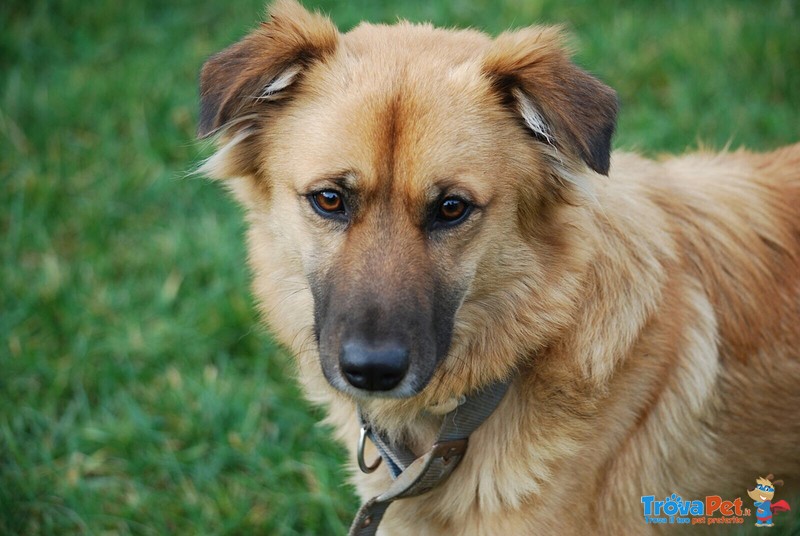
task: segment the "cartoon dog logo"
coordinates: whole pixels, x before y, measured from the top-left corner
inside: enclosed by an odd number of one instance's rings
[[[757,508],[756,515],[757,520],[755,526],[760,527],[770,527],[774,526],[773,519],[773,512],[790,511],[789,505],[784,499],[773,504],[771,501],[774,496],[775,488],[783,485],[783,480],[778,480],[772,481],[774,475],[770,474],[765,478],[759,477],[756,482],[757,484],[755,488],[749,488],[748,493],[749,497],[754,500],[754,504]]]

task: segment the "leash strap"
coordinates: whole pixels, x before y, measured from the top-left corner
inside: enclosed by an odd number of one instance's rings
[[[510,382],[505,381],[495,383],[481,391],[467,397],[463,403],[445,415],[437,439],[430,450],[420,457],[415,457],[407,446],[391,444],[383,434],[372,431],[359,410],[359,418],[387,464],[394,481],[385,492],[369,500],[359,509],[349,531],[349,536],[374,536],[387,509],[395,500],[420,495],[432,490],[447,479],[462,459],[466,451],[469,437],[495,410],[505,395]]]

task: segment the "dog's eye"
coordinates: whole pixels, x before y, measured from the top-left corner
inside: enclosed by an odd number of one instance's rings
[[[472,207],[469,203],[458,197],[447,197],[439,203],[436,215],[436,223],[440,225],[446,225],[450,226],[455,225],[466,219]]]
[[[309,195],[309,199],[313,207],[322,215],[335,215],[344,214],[345,210],[345,206],[343,198],[341,194],[334,190],[323,190]]]

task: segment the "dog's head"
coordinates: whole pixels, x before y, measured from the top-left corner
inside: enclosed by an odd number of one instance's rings
[[[503,34],[493,40],[480,32],[444,30],[402,22],[394,26],[362,25],[342,35],[326,17],[308,12],[292,0],[280,0],[270,8],[267,21],[238,43],[207,60],[201,75],[200,137],[218,134],[220,149],[201,168],[207,175],[224,179],[248,210],[250,255],[255,290],[267,320],[280,339],[294,350],[310,375],[322,373],[332,387],[356,397],[410,398],[424,391],[453,396],[509,374],[526,352],[548,344],[573,316],[585,259],[573,229],[581,224],[575,211],[594,174],[607,174],[617,106],[615,92],[571,63],[556,28],[533,27]]]

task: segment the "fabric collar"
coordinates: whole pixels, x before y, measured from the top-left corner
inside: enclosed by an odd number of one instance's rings
[[[393,482],[385,492],[367,501],[359,510],[350,528],[349,536],[374,536],[385,512],[391,503],[398,499],[421,495],[433,489],[446,480],[464,456],[470,436],[498,407],[509,387],[510,380],[494,383],[457,401],[456,408],[445,414],[436,440],[430,450],[418,457],[405,445],[390,442],[385,435],[373,429],[359,408],[358,414],[362,429],[358,447],[358,459],[361,470],[365,472],[373,472],[379,465],[366,466],[363,459],[364,442],[367,436],[372,440],[389,469]]]

